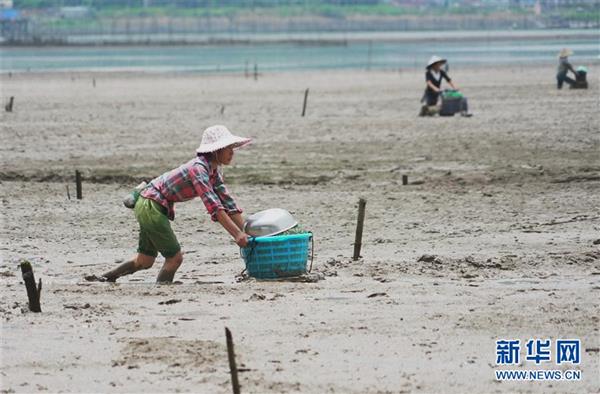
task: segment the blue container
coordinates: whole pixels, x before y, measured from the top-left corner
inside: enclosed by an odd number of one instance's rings
[[[285,235],[252,238],[248,246],[241,249],[241,253],[246,265],[246,270],[250,276],[260,279],[272,279],[298,276],[306,273],[306,265],[309,253],[309,243],[312,239],[312,233],[303,233],[299,234]]]

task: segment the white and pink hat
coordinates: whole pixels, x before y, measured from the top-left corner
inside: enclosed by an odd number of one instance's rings
[[[246,138],[233,135],[224,125],[215,125],[204,130],[200,146],[196,150],[197,153],[210,153],[232,145],[234,149],[244,147],[252,142],[252,138]]]

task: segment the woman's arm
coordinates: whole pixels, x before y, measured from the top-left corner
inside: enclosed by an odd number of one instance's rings
[[[442,76],[454,90],[458,90],[458,87],[454,84],[452,80],[445,71],[442,70],[440,71]]]
[[[222,174],[218,171],[215,181],[213,189],[218,196],[223,206],[229,215],[239,214],[242,213],[242,208],[238,207],[233,197],[232,197],[224,183]]]
[[[232,237],[239,246],[243,247],[247,245],[247,235],[241,229],[239,223],[243,224],[241,221],[240,209],[234,211],[235,203],[232,199],[223,204],[218,194],[213,189],[210,184],[210,179],[206,170],[197,166],[190,173],[194,171],[192,183],[197,195],[200,196],[205,206],[213,221],[218,221]],[[234,219],[230,218],[230,215],[240,215]]]
[[[237,226],[239,229],[243,231],[244,221],[243,216],[239,213],[231,213],[233,214],[229,214],[229,215],[232,220]]]
[[[217,220],[229,234],[233,237],[235,241],[238,246],[243,247],[247,246],[248,242],[248,236],[240,228],[237,223],[234,222],[233,218],[228,215],[224,209],[220,209],[215,216]],[[240,218],[242,216],[238,214]]]

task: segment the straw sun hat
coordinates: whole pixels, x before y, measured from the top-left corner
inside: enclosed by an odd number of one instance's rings
[[[573,55],[573,51],[571,49],[567,48],[562,48],[558,55],[559,58],[563,58],[568,57],[572,55]]]
[[[428,62],[426,68],[430,68],[433,65],[437,63],[446,63],[447,61],[447,60],[435,55],[431,57]]]
[[[234,149],[243,147],[251,143],[251,139],[233,135],[224,125],[215,125],[204,130],[200,146],[196,150],[197,153],[210,153],[232,145]]]

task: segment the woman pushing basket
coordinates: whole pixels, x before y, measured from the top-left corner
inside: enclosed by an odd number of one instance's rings
[[[197,197],[201,198],[213,221],[219,222],[241,248],[248,244],[248,237],[243,230],[242,211],[228,191],[223,181],[220,166],[231,164],[235,149],[248,145],[252,139],[235,136],[224,126],[218,125],[207,128],[204,132],[196,157],[184,164],[152,180],[146,187],[142,189],[134,207],[135,215],[140,227],[137,253],[133,258],[99,277],[92,275],[85,278],[89,280],[114,282],[119,277],[152,267],[159,252],[165,257],[165,262],[157,277],[157,282],[172,282],[175,274],[184,259],[180,245],[170,225],[175,216],[174,207],[175,203],[191,200]]]
[[[426,87],[424,95],[421,101],[424,104],[421,109],[419,116],[430,116],[438,113],[441,115],[454,115],[455,112],[460,112],[461,116],[469,117],[473,115],[468,112],[468,106],[467,99],[458,93],[458,89],[446,72],[441,68],[448,60],[436,56],[432,56],[427,64],[425,76],[426,82]],[[439,99],[443,92],[441,85],[444,79],[454,90],[454,94],[460,99],[451,108],[446,108],[448,103],[445,103],[443,97],[441,108],[438,104]]]

